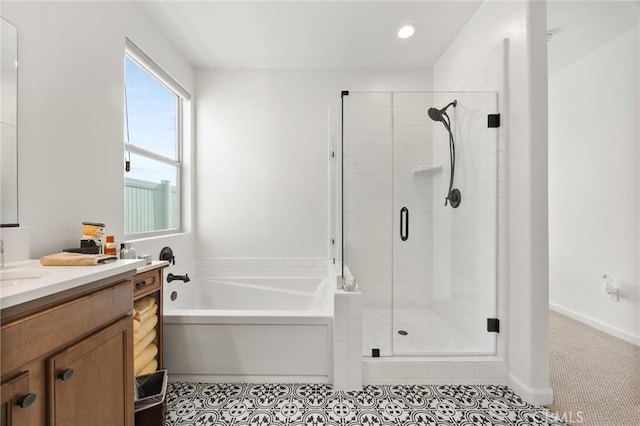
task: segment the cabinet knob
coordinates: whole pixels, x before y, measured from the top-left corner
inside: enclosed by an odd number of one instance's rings
[[[73,369],[69,368],[64,370],[59,374],[58,378],[63,381],[65,381],[69,380],[73,377],[74,371]]]
[[[17,405],[23,408],[26,408],[32,405],[36,400],[36,394],[34,393],[29,393],[25,395],[18,401]]]

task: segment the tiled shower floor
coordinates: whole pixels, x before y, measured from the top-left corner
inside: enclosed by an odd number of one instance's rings
[[[166,425],[173,426],[226,426],[230,425],[247,426],[279,426],[284,425],[307,426],[405,426],[444,426],[453,425],[474,426],[541,425],[548,426],[565,425],[543,407],[533,406],[524,402],[507,386],[481,385],[406,385],[366,386],[360,391],[334,391],[329,384],[244,384],[170,383],[168,387]]]
[[[379,348],[382,356],[391,356],[393,351],[393,355],[413,355],[464,352],[473,352],[473,348],[469,346],[469,340],[433,310],[427,309],[395,309],[393,316],[393,330],[392,326],[392,314],[390,309],[364,309],[363,314],[363,356],[371,356],[371,348]],[[407,335],[398,334],[399,329],[406,331]]]

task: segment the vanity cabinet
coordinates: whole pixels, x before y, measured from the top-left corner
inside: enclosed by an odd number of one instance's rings
[[[31,411],[27,409],[32,406],[37,399],[37,393],[31,392],[30,379],[30,373],[28,370],[22,372],[15,377],[2,383],[0,387],[0,401],[1,407],[0,424],[5,425],[11,425],[30,424],[29,422]]]
[[[2,310],[2,325],[0,330],[1,358],[1,410],[0,425],[116,425],[133,426],[133,387],[130,380],[133,374],[132,338],[132,271],[81,286],[67,291]]]

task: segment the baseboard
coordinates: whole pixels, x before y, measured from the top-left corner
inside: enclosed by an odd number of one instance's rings
[[[286,376],[264,375],[179,375],[169,374],[168,382],[190,382],[194,383],[198,382],[209,383],[330,383],[328,376]]]
[[[634,335],[618,328],[609,325],[600,321],[567,308],[555,303],[550,302],[548,307],[552,310],[566,316],[604,332],[640,347],[640,336]]]
[[[553,403],[553,391],[551,387],[543,388],[532,388],[526,385],[517,377],[511,373],[507,373],[508,385],[510,387],[527,402],[534,405],[548,405]]]

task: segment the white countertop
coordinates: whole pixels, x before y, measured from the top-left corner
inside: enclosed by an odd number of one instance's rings
[[[37,277],[32,278],[9,280],[0,280],[0,310],[43,297],[125,272],[135,270],[139,267],[144,266],[144,260],[140,259],[118,260],[112,263],[90,266],[42,266],[38,260],[30,260],[9,265],[0,271],[0,276],[4,273],[5,277],[11,274],[18,275],[23,271],[25,276],[29,275]]]
[[[169,262],[167,261],[152,261],[152,263],[150,264],[141,266],[137,268],[137,273],[141,273],[156,269],[165,267],[169,266]]]

